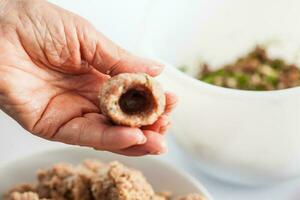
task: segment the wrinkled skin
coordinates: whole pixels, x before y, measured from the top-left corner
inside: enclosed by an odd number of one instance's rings
[[[163,69],[162,65],[153,61],[137,57],[120,48],[99,32],[86,20],[70,12],[42,0],[0,0],[0,106],[2,110],[13,118],[28,131],[38,136],[49,140],[58,141],[70,144],[85,146],[131,156],[139,156],[149,154],[159,154],[166,151],[163,134],[170,125],[168,114],[176,104],[176,97],[171,93],[166,94],[167,102],[166,113],[159,118],[153,125],[139,129],[112,125],[99,111],[97,96],[102,83],[116,74],[124,72],[145,72],[152,76],[158,75]]]

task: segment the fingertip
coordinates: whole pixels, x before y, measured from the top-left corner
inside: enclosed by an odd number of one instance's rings
[[[151,76],[158,76],[163,71],[164,67],[164,65],[160,65],[156,64],[158,65],[153,65],[149,67],[147,74],[149,74]]]
[[[167,100],[168,101],[171,103],[176,104],[178,101],[178,97],[175,93],[168,91],[166,92],[165,93]]]
[[[169,117],[165,114],[164,114],[159,117],[159,118],[162,123],[162,124],[166,124],[169,120]]]
[[[165,65],[157,61],[151,59],[139,57],[135,57],[136,59],[140,61],[140,69],[144,71],[140,71],[146,73],[151,76],[156,76],[160,74],[163,70],[165,67]]]
[[[147,142],[145,144],[141,145],[136,145],[125,149],[114,151],[112,151],[112,152],[128,156],[136,156],[155,155],[159,155],[167,152],[168,150],[167,145],[163,137],[163,136],[158,133],[153,131],[145,130],[144,133],[147,138]]]
[[[161,134],[158,133],[153,131],[145,130],[144,133],[147,138],[147,142],[148,143],[144,144],[144,148],[146,148],[149,153],[150,154],[155,155],[159,155],[164,153],[167,152],[167,145],[164,138]]]
[[[177,94],[176,96],[175,94],[171,92],[167,92],[165,93],[166,97],[166,104],[165,113],[168,114],[176,107],[178,100]]]
[[[166,133],[171,126],[172,124],[169,120],[168,122],[165,126],[161,126],[159,132],[161,134],[166,134]]]
[[[155,122],[151,125],[144,126],[143,125],[142,130],[150,130],[155,132],[159,132],[159,130],[160,130],[162,126],[166,126],[169,122],[169,119],[167,115],[165,114],[164,114],[160,116],[156,122]]]
[[[164,65],[158,62],[148,59],[135,56],[130,54],[123,58],[123,60],[114,65],[113,69],[110,70],[110,76],[114,76],[121,73],[145,73],[153,77],[158,75],[163,71],[164,67]]]

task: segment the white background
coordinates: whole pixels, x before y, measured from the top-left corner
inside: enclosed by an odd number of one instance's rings
[[[139,49],[139,45],[141,41],[145,26],[145,21],[147,18],[147,13],[152,9],[151,5],[158,0],[100,0],[63,0],[57,0],[52,2],[54,2],[87,18],[100,30],[122,46],[135,52]],[[202,182],[216,199],[225,200],[295,200],[300,199],[300,182],[294,181],[280,185],[269,187],[250,188],[232,185],[214,180],[206,176],[193,167],[193,165],[186,155],[177,148],[171,137],[169,140],[170,150],[168,154],[159,158],[169,161],[191,173]],[[43,140],[29,134],[11,119],[4,114],[0,112],[0,165],[10,160],[36,152],[64,145]],[[0,181],[1,188],[1,180]]]

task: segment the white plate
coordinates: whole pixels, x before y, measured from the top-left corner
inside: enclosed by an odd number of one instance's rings
[[[191,193],[202,193],[208,200],[212,200],[212,199],[204,187],[193,178],[178,170],[166,163],[149,157],[139,158],[130,158],[109,153],[101,152],[83,148],[62,148],[57,150],[47,151],[36,154],[8,163],[0,168],[0,193],[1,195],[14,185],[24,182],[33,182],[35,179],[35,174],[38,169],[42,168],[46,168],[56,163],[62,162],[66,162],[74,164],[77,164],[88,158],[95,158],[105,162],[117,160],[130,167],[135,168],[143,172],[156,191],[166,190],[173,191],[175,196]]]

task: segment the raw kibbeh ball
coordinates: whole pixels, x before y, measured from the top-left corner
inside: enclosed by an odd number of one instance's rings
[[[106,82],[102,85],[99,96],[101,112],[112,120],[115,124],[128,126],[133,127],[139,127],[153,124],[158,118],[164,112],[166,103],[166,98],[163,90],[159,83],[150,76],[146,74],[142,73],[124,73],[118,75],[111,78]]]

